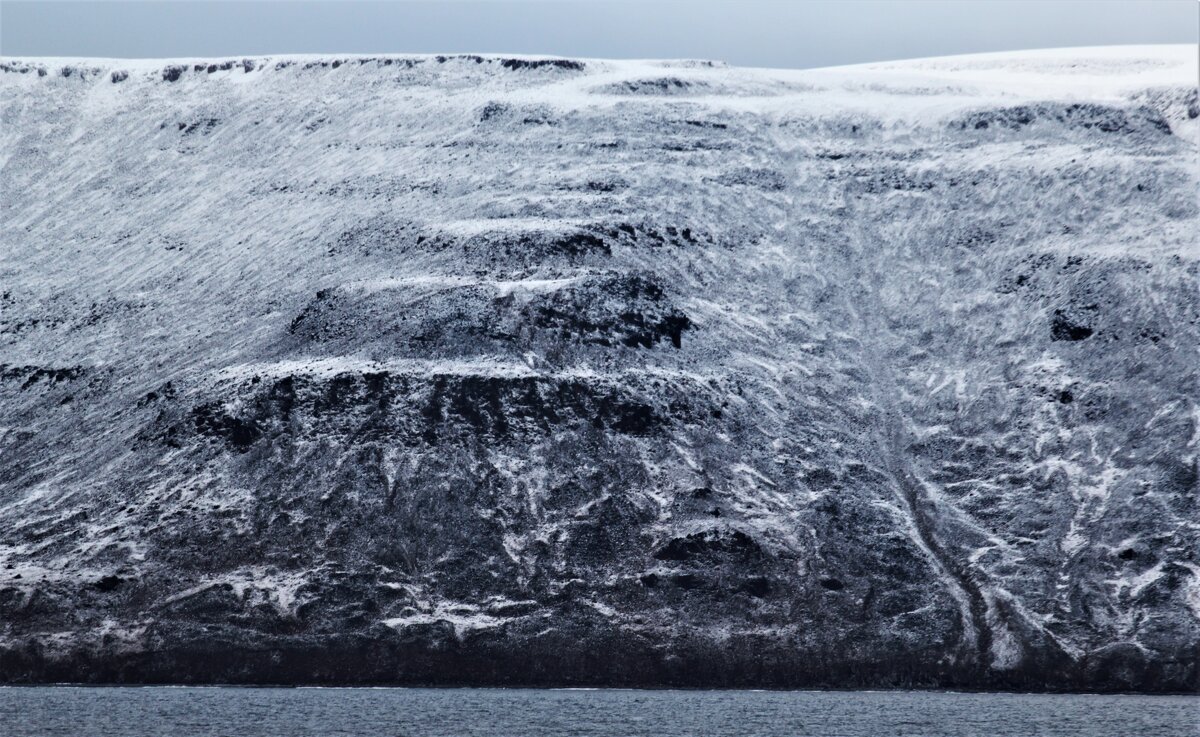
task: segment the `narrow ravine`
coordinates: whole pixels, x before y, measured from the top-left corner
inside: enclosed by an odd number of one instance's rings
[[[851,181],[843,161],[813,158],[799,142],[789,142],[775,124],[771,136],[798,182],[826,182],[831,190],[823,197],[798,198],[796,202],[810,204],[814,201],[842,202],[841,216],[848,247],[841,252],[848,257],[838,261],[834,254],[822,254],[825,272],[843,272],[833,280],[842,285],[838,292],[840,305],[837,311],[843,317],[845,330],[859,338],[857,364],[868,378],[867,396],[878,409],[879,423],[869,440],[881,469],[892,481],[897,507],[905,517],[910,538],[939,572],[942,583],[959,608],[962,632],[959,649],[963,663],[982,669],[988,668],[994,635],[990,625],[989,604],[970,566],[949,551],[936,532],[936,504],[909,461],[907,432],[904,419],[893,399],[900,391],[879,348],[885,344],[883,317],[887,311],[879,297],[884,275],[888,273],[888,248],[870,246],[884,241],[869,230],[875,214],[856,210],[854,198],[845,192],[846,182]],[[794,219],[802,222],[812,211],[792,214]],[[846,285],[873,285],[870,289],[846,289]],[[818,166],[823,170],[814,174],[813,166]]]

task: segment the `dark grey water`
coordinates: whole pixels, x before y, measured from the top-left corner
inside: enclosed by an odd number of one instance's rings
[[[294,689],[34,687],[0,689],[0,735],[7,737],[169,737],[334,737],[345,736],[396,737],[510,737],[555,736],[656,737],[736,735],[740,737],[941,737],[1067,736],[1106,737],[1194,737],[1200,733],[1200,698],[1184,696],[1131,696],[968,694],[936,692],[796,692],[447,689]]]

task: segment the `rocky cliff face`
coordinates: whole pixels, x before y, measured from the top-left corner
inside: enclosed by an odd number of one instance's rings
[[[27,680],[799,686],[965,686],[985,688],[1182,690],[1195,686],[1200,625],[1197,170],[1195,49],[1164,47],[970,57],[808,72],[729,69],[715,64],[480,57],[280,58],[167,63],[3,61],[0,91],[0,679]]]

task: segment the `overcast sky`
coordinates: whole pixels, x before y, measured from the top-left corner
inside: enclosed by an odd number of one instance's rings
[[[0,55],[13,56],[172,57],[359,52],[382,53],[501,52],[596,57],[712,58],[743,66],[810,67],[949,54],[1087,45],[1197,42],[1200,7],[1194,0],[633,0],[396,0],[388,2],[353,0],[257,0],[167,0],[137,2],[0,0]]]

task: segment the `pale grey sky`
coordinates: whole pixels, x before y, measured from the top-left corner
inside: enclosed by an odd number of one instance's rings
[[[186,57],[298,53],[386,53],[499,52],[594,57],[712,58],[743,66],[808,67],[951,54],[1052,47],[1136,43],[1197,43],[1200,7],[1194,0],[445,0],[395,0],[388,2],[357,0],[182,0],[134,1],[0,0],[0,54],[11,56]]]

